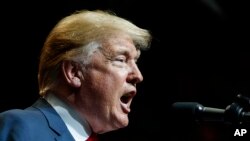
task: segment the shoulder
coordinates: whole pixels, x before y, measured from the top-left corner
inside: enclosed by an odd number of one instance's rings
[[[27,110],[17,109],[13,109],[11,110],[5,111],[1,113],[0,114],[0,121],[4,120],[16,122],[20,120],[30,120],[31,117],[32,119],[35,115],[36,118],[36,115],[39,115],[39,112],[34,110]]]
[[[11,139],[18,138],[22,141],[22,139],[27,140],[29,140],[31,137],[30,133],[31,135],[32,133],[35,137],[36,132],[38,135],[41,130],[45,130],[48,128],[47,125],[46,119],[43,116],[41,112],[38,111],[40,110],[30,110],[12,109],[14,110],[10,110],[0,113],[0,140],[2,141],[9,139],[11,136]]]
[[[22,129],[26,129],[30,127],[35,125],[36,123],[38,124],[42,124],[40,123],[44,120],[42,114],[42,113],[37,110],[25,110],[17,109],[13,109],[11,110],[10,110],[0,113],[0,125],[10,127],[11,125],[15,125],[15,127],[20,126],[18,127],[22,127]],[[2,128],[4,127],[0,127]]]
[[[44,100],[43,99],[39,99],[31,106],[25,109],[13,109],[5,111],[1,113],[0,114],[0,123],[3,122],[6,124],[6,123],[10,124],[13,123],[17,124],[15,123],[33,123],[33,124],[37,122],[41,124],[44,124],[40,121],[44,121],[47,122],[47,120],[45,116],[44,112],[48,111],[49,112],[54,112],[50,110],[54,109]]]

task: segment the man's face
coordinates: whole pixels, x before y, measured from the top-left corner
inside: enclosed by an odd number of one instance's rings
[[[83,76],[82,95],[85,95],[83,100],[85,104],[84,107],[84,115],[87,120],[95,132],[101,133],[113,130],[127,126],[129,121],[128,117],[128,113],[131,111],[130,106],[133,98],[136,94],[136,84],[142,81],[143,77],[137,66],[136,62],[140,55],[140,51],[136,49],[131,39],[124,35],[122,36],[115,36],[104,43],[102,48],[94,53],[92,57],[91,62],[86,68],[86,71]]]

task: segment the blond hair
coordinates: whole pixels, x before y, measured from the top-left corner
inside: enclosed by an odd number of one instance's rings
[[[85,10],[81,10],[83,11],[78,11],[60,20],[50,33],[47,38],[42,49],[40,59],[38,76],[39,90],[39,95],[44,95],[48,90],[52,88],[56,81],[56,78],[58,74],[60,63],[64,60],[74,60],[81,56],[85,57],[85,63],[86,63],[92,52],[101,45],[100,42],[112,34],[112,32],[117,31],[127,34],[133,41],[137,49],[146,49],[150,46],[151,36],[148,30],[140,28],[135,25],[129,21],[125,19],[121,18],[110,12],[98,10],[91,11]]]

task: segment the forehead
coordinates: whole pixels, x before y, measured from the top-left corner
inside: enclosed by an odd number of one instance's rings
[[[102,43],[102,47],[104,51],[112,54],[115,53],[124,53],[129,54],[133,56],[137,56],[141,53],[140,52],[135,46],[132,39],[128,36],[123,34],[117,34],[115,35],[109,36],[109,38],[106,38]]]

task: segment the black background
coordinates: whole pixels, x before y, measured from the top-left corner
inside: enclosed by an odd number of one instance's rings
[[[170,108],[173,102],[180,101],[195,101],[209,107],[215,107],[223,109],[234,101],[237,94],[241,93],[246,96],[250,96],[249,88],[250,80],[250,56],[248,51],[249,45],[249,6],[246,1],[237,0],[194,0],[156,1],[116,0],[38,0],[36,1],[15,1],[1,2],[1,72],[1,86],[0,111],[16,108],[25,108],[29,106],[38,98],[37,75],[39,52],[49,32],[58,21],[65,16],[77,10],[84,9],[88,9],[92,10],[97,9],[110,10],[114,12],[118,15],[131,21],[140,27],[145,28],[150,30],[153,36],[152,46],[150,50],[143,52],[138,64],[144,76],[144,82],[138,85],[138,94],[134,100],[132,106],[132,111],[130,115],[130,123],[128,127],[120,130],[100,135],[102,140],[117,141],[146,140],[191,141],[215,141],[232,139],[239,140],[244,137],[233,137],[234,131],[239,128],[248,128],[243,126],[237,126],[227,125],[223,123],[198,123],[191,121],[186,121],[187,116],[177,117],[173,116]]]

